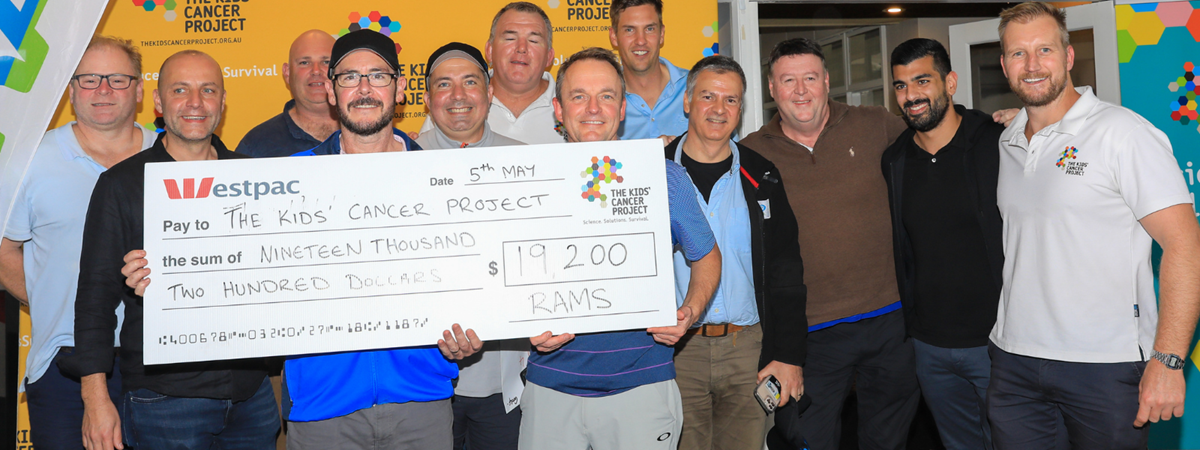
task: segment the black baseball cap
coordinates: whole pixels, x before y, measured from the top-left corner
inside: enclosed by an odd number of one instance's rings
[[[398,74],[400,68],[395,43],[388,37],[371,29],[362,29],[345,34],[336,40],[331,53],[331,63],[328,70],[328,78],[333,79],[336,67],[344,57],[357,50],[368,50],[376,54],[381,58]]]
[[[435,50],[430,56],[426,65],[426,78],[428,84],[428,79],[436,67],[449,59],[458,58],[466,59],[476,65],[483,73],[486,82],[489,77],[488,72],[488,66],[481,52],[476,48],[470,45],[458,42],[452,42]]]

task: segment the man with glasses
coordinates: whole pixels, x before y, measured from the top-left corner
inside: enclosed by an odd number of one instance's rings
[[[284,369],[285,386],[283,405],[288,422],[288,449],[390,448],[447,450],[451,448],[453,418],[450,399],[454,392],[452,380],[458,376],[457,360],[469,357],[481,349],[483,343],[474,333],[455,324],[452,331],[446,330],[436,346],[339,353],[288,359]],[[392,127],[392,113],[404,92],[398,88],[406,79],[397,75],[400,68],[394,42],[373,30],[360,30],[343,35],[333,46],[329,78],[334,82],[327,87],[329,103],[335,107],[341,128],[318,146],[294,156],[369,153],[420,150],[419,146],[404,133]]]
[[[85,212],[98,176],[114,164],[152,145],[157,134],[135,123],[135,110],[142,99],[141,56],[129,41],[96,35],[89,44],[67,89],[76,120],[46,133],[22,183],[0,246],[0,285],[30,308],[33,333],[26,364],[27,377],[19,386],[28,397],[32,443],[43,449],[78,449],[82,440],[81,430],[84,408],[80,395],[80,379],[61,373],[56,365],[61,356],[72,353],[74,346],[74,309]],[[115,365],[105,384],[111,402],[120,399],[121,372]],[[117,310],[117,322],[121,321],[123,310]]]

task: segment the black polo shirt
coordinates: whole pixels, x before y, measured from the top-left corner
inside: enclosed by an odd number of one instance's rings
[[[913,299],[916,321],[909,326],[909,335],[934,346],[948,348],[978,347],[987,344],[987,337],[995,321],[999,291],[991,277],[987,251],[975,203],[970,197],[965,157],[969,146],[975,145],[964,137],[960,131],[950,143],[933,155],[922,149],[910,139],[905,150],[904,185],[901,216],[911,243],[915,273]],[[990,148],[995,149],[996,143],[992,142]]]

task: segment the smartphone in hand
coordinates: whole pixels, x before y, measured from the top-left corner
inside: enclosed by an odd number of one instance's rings
[[[781,397],[781,385],[773,375],[770,375],[760,383],[756,388],[754,393],[755,397],[767,414],[774,412],[779,405]]]

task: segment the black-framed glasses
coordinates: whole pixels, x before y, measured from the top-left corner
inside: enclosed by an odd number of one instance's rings
[[[390,85],[397,76],[396,74],[384,72],[374,72],[366,74],[362,74],[355,72],[349,72],[334,75],[337,85],[343,88],[355,88],[361,85],[362,79],[367,79],[370,85],[376,87],[385,87]]]
[[[110,74],[106,75],[94,74],[80,74],[71,78],[78,83],[79,88],[90,90],[98,88],[103,80],[107,80],[111,89],[118,90],[123,90],[129,88],[136,77],[132,75],[120,74]]]

